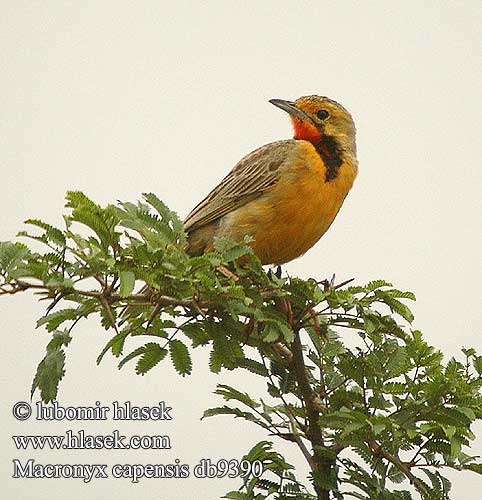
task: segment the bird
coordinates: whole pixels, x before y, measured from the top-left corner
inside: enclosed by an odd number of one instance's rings
[[[247,235],[253,239],[248,243],[263,265],[281,265],[298,258],[309,250],[328,230],[339,211],[357,175],[356,130],[352,116],[342,105],[327,97],[314,95],[300,97],[294,101],[271,99],[270,103],[288,113],[294,129],[294,138],[270,143],[256,149],[240,160],[221,182],[189,213],[184,222],[184,227],[188,240],[187,253],[193,256],[200,255],[214,250],[214,243],[217,238],[225,238],[241,243]]]
[[[327,97],[314,95],[300,97],[294,101],[271,99],[270,103],[287,112],[291,119],[294,131],[293,139],[276,141],[260,147],[242,158],[226,176],[188,215],[183,223],[187,239],[186,253],[191,256],[198,256],[214,250],[216,238],[230,239],[235,242],[244,242],[246,235],[251,237],[250,246],[263,265],[280,266],[306,253],[325,233],[332,224],[353,184],[358,172],[356,149],[356,130],[352,116],[342,105]],[[121,313],[121,324],[126,320],[132,310],[132,306],[126,306]],[[218,271],[231,278],[238,278],[224,266],[218,266]],[[139,294],[149,294],[150,286],[144,285]]]

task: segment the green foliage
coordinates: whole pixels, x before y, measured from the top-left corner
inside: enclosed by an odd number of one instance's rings
[[[32,384],[31,394],[33,395],[36,389],[40,390],[41,397],[44,402],[50,402],[56,399],[58,388],[58,384],[63,377],[65,372],[64,368],[65,358],[64,348],[70,343],[71,337],[67,331],[55,331],[50,341],[47,345],[45,356],[39,364]]]
[[[227,415],[249,421],[276,438],[295,444],[311,466],[310,487],[297,480],[291,467],[268,441],[257,443],[245,457],[248,461],[260,460],[265,467],[261,477],[246,476],[239,490],[228,493],[225,498],[249,500],[275,499],[354,498],[370,500],[449,499],[450,483],[442,474],[445,468],[482,473],[482,463],[470,454],[473,424],[482,418],[482,357],[472,348],[463,348],[461,358],[445,361],[442,354],[424,340],[421,332],[411,327],[413,316],[406,303],[415,297],[383,280],[340,288],[313,279],[281,278],[264,270],[248,244],[217,240],[214,251],[196,258],[187,254],[182,221],[151,193],[138,203],[120,203],[102,208],[80,192],[69,192],[63,230],[36,219],[26,221],[35,233],[18,233],[43,245],[46,251],[40,253],[20,243],[0,242],[0,296],[32,289],[43,293],[48,305],[46,312],[36,323],[50,334],[46,354],[38,366],[32,386],[44,401],[54,401],[65,369],[66,350],[75,326],[83,318],[99,315],[101,326],[113,334],[98,357],[98,364],[108,352],[119,359],[119,369],[133,359],[136,373],[143,375],[169,360],[182,377],[192,374],[191,349],[207,347],[210,351],[209,368],[214,372],[241,369],[267,382],[263,398],[220,383],[216,391],[225,403],[205,411],[204,417]]]
[[[165,357],[167,353],[166,349],[161,348],[158,343],[151,342],[146,344],[142,347],[143,351],[142,350],[141,357],[136,366],[136,372],[139,374],[144,374],[151,369]]]
[[[222,498],[238,500],[263,500],[267,499],[286,500],[314,500],[317,498],[309,493],[305,487],[296,478],[292,471],[294,467],[286,462],[283,456],[273,450],[272,445],[274,443],[267,441],[261,441],[251,448],[251,450],[242,458],[252,463],[259,460],[262,464],[263,473],[259,477],[251,476],[244,478],[242,487],[237,491],[231,491]]]
[[[172,362],[176,370],[179,374],[183,376],[191,373],[192,369],[192,363],[190,355],[188,349],[184,343],[176,339],[172,339],[169,344],[169,349]]]

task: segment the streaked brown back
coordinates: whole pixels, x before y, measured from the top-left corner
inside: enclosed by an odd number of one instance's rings
[[[297,140],[285,140],[271,143],[257,149],[240,160],[231,171],[212,192],[196,206],[186,218],[184,223],[185,229],[188,234],[202,227],[212,223],[256,198],[273,187],[279,179],[280,172],[289,156],[289,152],[296,146]]]

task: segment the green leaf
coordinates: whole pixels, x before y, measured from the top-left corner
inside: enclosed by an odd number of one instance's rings
[[[270,426],[263,420],[259,417],[248,411],[244,411],[238,408],[232,408],[225,406],[223,407],[213,408],[205,410],[203,414],[202,419],[214,416],[223,415],[230,415],[236,418],[241,418],[245,420],[256,424],[264,429],[269,430]]]
[[[473,410],[470,408],[459,406],[458,406],[455,410],[465,415],[470,421],[474,421],[477,418]]]
[[[396,467],[395,466],[391,466],[389,470],[388,477],[391,481],[398,484],[401,483],[405,480],[406,480],[406,476]]]
[[[120,283],[119,294],[124,297],[129,296],[132,292],[134,288],[135,284],[135,274],[131,271],[120,271],[119,274]]]
[[[269,322],[264,325],[263,332],[263,341],[267,343],[272,343],[277,341],[280,337],[280,329],[277,324],[276,322]]]
[[[391,287],[393,283],[390,283],[384,280],[375,280],[370,282],[366,285],[367,292],[368,291],[373,291],[380,288],[385,287]]]
[[[383,292],[376,291],[375,293],[377,297],[378,297],[389,307],[391,311],[398,314],[407,321],[412,322],[414,318],[413,314],[407,306],[398,300]]]
[[[421,462],[438,466],[416,485],[424,500],[446,499],[451,484],[438,471],[444,466],[482,473],[482,466],[466,453],[475,437],[473,430],[482,417],[482,359],[473,348],[463,349],[464,359],[444,361],[442,353],[427,343],[419,331],[411,331],[401,318],[412,322],[413,316],[405,302],[414,299],[414,294],[393,288],[386,280],[376,280],[366,285],[325,290],[318,278],[304,279],[265,272],[247,240],[240,242],[218,239],[209,253],[195,258],[185,252],[186,237],[181,219],[153,194],[146,194],[140,203],[121,202],[103,208],[80,192],[68,192],[67,199],[71,213],[64,218],[68,229],[61,230],[37,219],[27,221],[39,234],[25,235],[44,245],[41,253],[34,253],[25,246],[9,242],[0,243],[0,295],[6,295],[30,288],[20,277],[28,277],[46,293],[48,312],[37,322],[53,332],[33,380],[32,391],[38,388],[44,401],[55,398],[65,370],[65,352],[71,335],[56,330],[64,324],[74,327],[78,319],[99,312],[101,325],[109,329],[117,317],[126,320],[122,330],[109,339],[98,358],[98,362],[109,352],[120,357],[127,338],[148,336],[150,341],[121,358],[119,367],[135,358],[137,374],[146,374],[169,354],[175,369],[181,376],[192,372],[190,347],[209,346],[211,371],[245,369],[242,391],[221,383],[215,392],[231,405],[208,409],[203,416],[228,415],[257,424],[267,433],[292,441],[300,437],[328,466],[324,473],[314,473],[309,478],[330,491],[331,498],[342,500],[348,490],[357,490],[349,495],[364,500],[411,500],[411,493],[390,487],[404,477],[366,444],[375,438],[383,450],[408,462],[416,453]],[[267,476],[243,478],[240,489],[225,496],[234,500],[314,500],[280,455],[266,442],[255,445],[246,457],[249,461],[261,459]],[[316,396],[318,418],[326,448],[309,443],[310,420],[306,405],[306,384]],[[134,293],[138,281],[169,298],[156,305],[148,302],[131,306],[124,316],[125,298]],[[299,328],[306,379],[293,366],[290,347]],[[342,456],[326,456],[330,447],[353,450],[363,459],[357,464]],[[83,295],[100,276],[108,286],[104,297]],[[231,262],[238,280],[227,279],[215,267]],[[258,396],[256,376],[267,386],[269,402]],[[288,320],[278,298],[289,301],[294,327]],[[258,351],[264,363],[248,357]],[[286,352],[276,349],[274,341],[286,346]],[[320,325],[320,330],[314,328],[314,314]],[[108,310],[102,305],[103,299],[108,299]],[[189,348],[180,334],[189,339]]]
[[[482,375],[482,356],[475,356],[473,360],[473,365],[475,369],[479,375]]]
[[[247,493],[245,493],[237,491],[233,491],[229,492],[221,498],[232,500],[252,500],[252,496],[251,496]]]
[[[37,327],[41,326],[45,324],[48,332],[51,332],[57,329],[62,323],[66,321],[75,320],[79,315],[79,310],[70,308],[71,309],[63,309],[49,314],[40,318],[37,322]]]
[[[293,342],[294,338],[294,333],[292,329],[283,321],[273,318],[267,318],[262,321],[265,321],[265,325],[263,331],[263,341],[267,343],[271,343],[280,340],[285,342],[289,344]]]
[[[184,225],[175,212],[171,211],[155,194],[151,193],[144,193],[144,197],[147,202],[154,208],[162,218],[165,221],[171,226],[174,233],[178,240],[181,245],[184,245],[186,241],[186,238],[184,230]]]
[[[161,361],[167,354],[167,350],[163,348],[162,349],[158,343],[147,343],[144,347],[144,351],[136,366],[136,372],[143,375]]]
[[[79,191],[68,191],[66,196],[67,200],[66,206],[72,209],[72,214],[68,222],[77,222],[90,228],[98,236],[101,247],[104,253],[108,254],[109,247],[118,244],[118,234],[114,231],[119,220],[116,214],[116,210],[112,207],[102,208],[91,200],[83,193]]]
[[[59,382],[63,377],[65,373],[64,367],[65,363],[65,354],[63,350],[55,350],[48,353],[39,364],[33,381],[31,393],[33,394],[38,387],[40,391],[42,401],[47,403],[55,400],[57,395]]]
[[[30,256],[30,250],[24,245],[19,243],[5,242],[0,242],[0,271],[6,274],[6,275],[10,275],[16,268],[18,266],[24,262],[26,258]]]
[[[120,369],[128,362],[133,359],[143,354],[144,352],[144,346],[142,346],[136,349],[126,356],[119,362],[118,367]]]
[[[42,401],[47,403],[56,399],[58,390],[59,383],[63,377],[65,372],[64,368],[65,364],[65,353],[63,349],[70,343],[71,337],[67,331],[54,332],[52,339],[47,346],[47,351],[45,356],[38,366],[33,381],[31,391],[32,397],[37,387],[40,391]]]
[[[460,436],[453,436],[450,440],[450,444],[451,456],[456,458],[460,455],[462,443],[459,437]]]
[[[226,336],[225,331],[220,335],[216,335],[213,340],[213,346],[217,356],[217,360],[220,362],[222,366],[230,370],[237,368],[239,366],[239,362],[243,357],[243,351],[238,341],[236,341]]]
[[[204,326],[200,323],[188,323],[182,327],[182,331],[187,337],[191,339],[192,343],[192,347],[195,348],[199,346],[203,346],[208,344],[210,340],[210,336],[206,331]]]
[[[219,373],[221,370],[223,365],[222,358],[218,350],[214,349],[213,349],[210,354],[209,367],[211,372],[215,373]]]
[[[463,469],[469,470],[481,475],[482,475],[482,464],[469,464],[463,466]]]
[[[226,401],[234,400],[242,403],[254,409],[261,405],[255,401],[246,393],[241,392],[234,388],[225,384],[218,384],[215,394],[221,395]]]
[[[192,369],[192,363],[190,355],[188,350],[184,343],[176,339],[174,339],[169,342],[169,349],[172,362],[176,370],[180,375],[184,376],[191,373]]]
[[[25,221],[25,224],[33,225],[38,227],[44,230],[45,234],[46,240],[56,244],[63,247],[66,243],[66,239],[64,234],[61,230],[42,221],[37,219],[29,219]]]
[[[398,375],[405,370],[402,370],[405,366],[407,358],[406,352],[404,347],[396,347],[388,356],[388,358],[386,359],[384,368],[388,375],[387,379]]]
[[[386,382],[383,386],[383,391],[390,394],[403,394],[408,391],[407,390],[407,385],[401,382]]]
[[[238,361],[238,367],[246,369],[252,373],[262,376],[266,377],[268,376],[268,372],[263,364],[251,359],[243,358]]]
[[[226,250],[223,254],[223,255],[225,262],[231,262],[238,259],[243,256],[247,255],[248,254],[252,254],[253,252],[251,248],[246,246],[236,246]]]
[[[344,437],[351,433],[366,427],[367,423],[368,422],[362,422],[354,421],[356,422],[349,423],[344,426],[343,431],[340,437]]]
[[[109,349],[113,348],[114,344],[118,346],[119,342],[123,346],[124,342],[126,338],[129,334],[129,330],[124,330],[110,339],[101,352],[97,358],[96,363],[99,364]],[[117,348],[116,351],[119,355],[122,350]]]

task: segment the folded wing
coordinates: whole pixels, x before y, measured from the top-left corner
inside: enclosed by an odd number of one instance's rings
[[[217,220],[263,194],[274,186],[278,180],[283,167],[289,156],[289,152],[296,144],[296,140],[287,140],[270,143],[257,149],[242,159],[238,163],[213,191],[194,208],[184,221],[185,232],[190,233]]]

